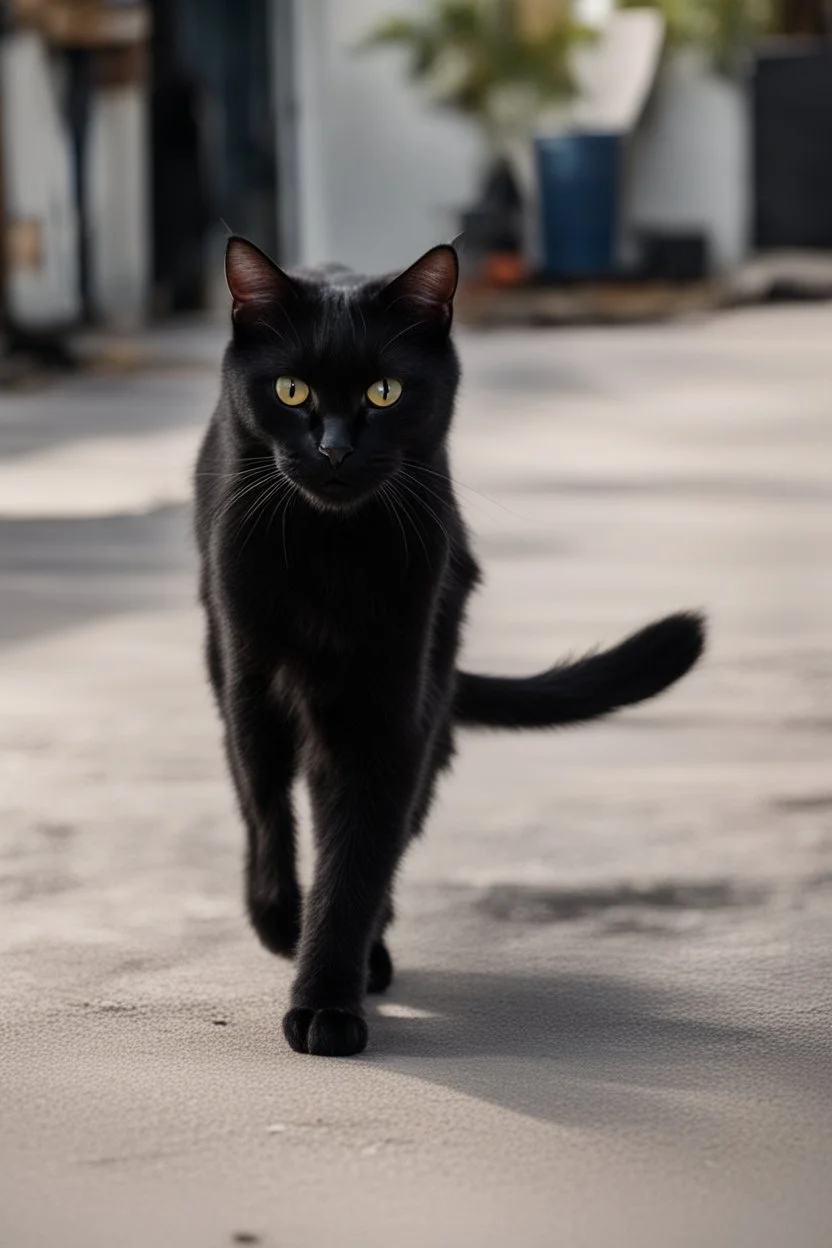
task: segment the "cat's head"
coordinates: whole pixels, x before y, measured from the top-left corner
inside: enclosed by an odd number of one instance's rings
[[[424,463],[443,442],[449,428],[460,371],[450,336],[453,298],[459,274],[455,249],[444,244],[433,248],[402,273],[391,278],[362,279],[337,266],[314,272],[285,273],[248,240],[232,236],[226,251],[226,274],[232,297],[233,338],[226,356],[225,373],[235,419],[242,423],[244,435],[273,453],[278,470],[317,506],[356,507],[414,462]]]

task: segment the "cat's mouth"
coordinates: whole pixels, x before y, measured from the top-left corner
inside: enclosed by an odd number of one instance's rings
[[[357,490],[354,485],[337,476],[334,476],[316,485],[315,492],[325,500],[340,501],[360,497],[363,491]]]
[[[367,482],[360,485],[355,481],[349,481],[340,476],[334,474],[311,485],[308,481],[303,488],[312,501],[327,508],[348,508],[360,503],[373,493],[373,487],[368,488]]]
[[[391,464],[356,462],[351,458],[337,468],[314,461],[281,465],[282,472],[297,487],[308,502],[319,509],[330,510],[351,510],[370,500],[391,474]],[[324,458],[319,455],[318,462]]]

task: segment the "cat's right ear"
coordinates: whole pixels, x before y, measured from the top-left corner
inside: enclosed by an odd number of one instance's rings
[[[450,244],[441,244],[432,248],[407,269],[392,280],[382,289],[381,296],[389,307],[403,300],[416,305],[426,320],[437,321],[446,329],[450,327],[453,310],[453,300],[459,278],[459,261],[455,249]]]
[[[284,302],[288,299],[296,297],[297,291],[290,277],[256,246],[240,236],[231,236],[227,242],[225,260],[226,279],[232,298],[232,318],[236,321],[240,315],[250,310],[255,311]]]

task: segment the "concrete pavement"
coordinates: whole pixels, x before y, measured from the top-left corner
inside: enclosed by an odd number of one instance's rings
[[[218,727],[202,677],[186,506],[188,457],[215,390],[213,329],[186,342],[190,368],[159,367],[128,378],[78,377],[59,389],[11,399],[0,415],[0,768],[0,971],[0,1243],[11,1248],[261,1244],[538,1245],[824,1248],[832,1238],[832,964],[829,903],[832,896],[832,584],[828,565],[832,522],[832,307],[754,310],[659,328],[496,334],[462,339],[466,375],[456,439],[456,468],[488,581],[473,610],[468,662],[497,670],[529,670],[681,606],[704,606],[712,620],[708,660],[676,691],[605,724],[557,735],[468,737],[426,836],[405,865],[393,945],[399,975],[389,999],[372,1011],[370,1050],[351,1062],[302,1059],[287,1050],[278,1030],[291,970],[258,949],[243,920],[239,881],[241,839],[220,756]],[[13,468],[27,489],[2,489]]]

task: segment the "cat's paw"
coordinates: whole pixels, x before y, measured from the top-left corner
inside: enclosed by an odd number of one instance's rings
[[[249,897],[248,906],[251,922],[262,944],[272,953],[289,958],[294,956],[300,936],[301,926],[301,903],[298,895],[265,902]]]
[[[365,1020],[359,1013],[339,1008],[326,1008],[315,1010],[296,1006],[287,1012],[283,1020],[283,1032],[290,1046],[295,1052],[323,1056],[349,1056],[362,1052],[367,1044],[368,1032]]]
[[[384,942],[380,939],[372,945],[369,957],[369,969],[367,989],[369,993],[383,993],[389,986],[393,977],[393,963],[389,952]]]

